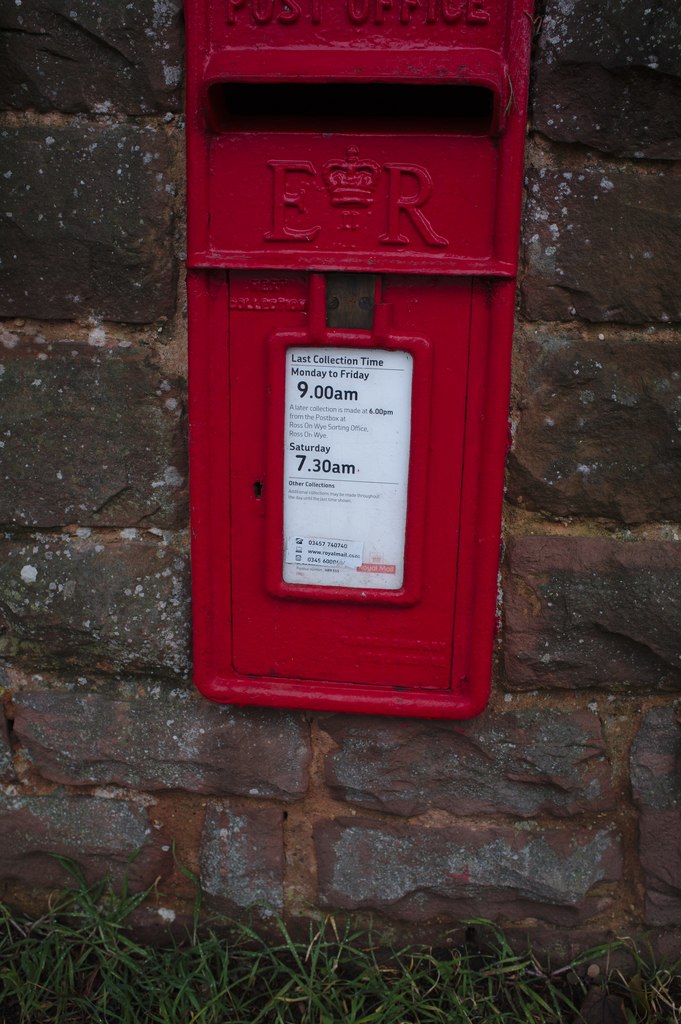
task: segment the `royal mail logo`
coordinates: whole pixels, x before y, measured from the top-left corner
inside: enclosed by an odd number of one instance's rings
[[[357,146],[349,146],[344,158],[327,161],[319,171],[311,161],[271,160],[266,163],[272,175],[272,228],[263,235],[266,242],[313,242],[322,230],[321,223],[304,224],[307,213],[307,193],[310,188],[317,194],[322,181],[331,206],[345,208],[343,228],[348,226],[347,217],[354,218],[351,226],[355,231],[359,217],[366,216],[380,187],[386,190],[384,231],[378,235],[378,243],[389,246],[408,246],[416,241],[438,249],[449,247],[449,240],[437,232],[429,216],[424,211],[433,193],[433,179],[425,167],[411,163],[385,163],[381,165],[370,159],[361,157]]]
[[[338,206],[358,205],[366,206],[372,203],[373,195],[381,175],[381,167],[372,160],[360,160],[358,147],[352,146],[348,148],[345,161],[329,161],[323,166],[322,175],[333,205]]]
[[[396,574],[397,567],[393,564],[363,563],[355,568],[357,572],[388,574]]]

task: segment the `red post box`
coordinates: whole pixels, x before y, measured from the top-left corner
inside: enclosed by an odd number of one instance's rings
[[[186,0],[188,63],[189,328],[193,602],[196,683],[206,696],[224,702],[462,719],[480,712],[488,697],[495,616],[531,20],[529,0]]]

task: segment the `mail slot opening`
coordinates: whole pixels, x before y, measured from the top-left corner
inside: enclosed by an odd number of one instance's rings
[[[206,97],[207,117],[210,127],[217,132],[250,131],[315,131],[370,130],[374,132],[452,133],[487,134],[493,130],[496,94],[489,88],[471,85],[383,83],[281,83],[219,82],[209,86]]]

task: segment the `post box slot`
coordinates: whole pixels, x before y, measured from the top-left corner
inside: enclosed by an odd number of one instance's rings
[[[495,95],[491,89],[482,86],[449,84],[365,83],[302,83],[284,82],[258,83],[231,81],[211,84],[206,92],[206,112],[209,125],[215,132],[252,131],[325,131],[351,128],[376,132],[410,132],[486,134],[493,130]]]

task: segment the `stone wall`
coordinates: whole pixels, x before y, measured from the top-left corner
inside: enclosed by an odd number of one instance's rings
[[[6,720],[0,733],[1,896],[33,906],[66,877],[51,852],[74,858],[90,878],[129,870],[137,886],[159,882],[145,920],[160,923],[189,914],[195,893],[180,864],[200,877],[206,906],[242,916],[253,903],[296,919],[327,910],[350,911],[395,933],[439,940],[463,917],[485,916],[574,950],[590,939],[645,930],[672,949],[681,917],[681,543],[681,176],[681,24],[677,0],[550,0],[538,15],[519,306],[502,580],[503,618],[490,708],[471,723],[441,723],[221,707],[198,698],[191,685],[186,436],[185,304],[181,278],[183,213],[182,26],[178,0],[138,0],[127,7],[93,0],[21,0],[1,14],[0,157],[2,256],[0,272],[0,649]]]

